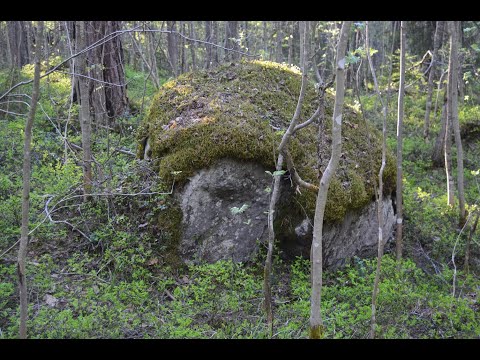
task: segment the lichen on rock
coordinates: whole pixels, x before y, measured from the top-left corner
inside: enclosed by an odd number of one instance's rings
[[[213,69],[187,73],[164,84],[153,100],[149,111],[138,132],[139,145],[137,155],[143,159],[145,139],[149,139],[151,157],[167,190],[173,182],[181,187],[200,170],[209,168],[222,159],[259,164],[266,170],[273,171],[277,154],[276,149],[295,111],[301,84],[301,74],[297,69],[273,62],[255,61],[243,61],[239,63],[228,63]],[[347,212],[362,208],[374,199],[374,186],[381,161],[380,134],[349,106],[345,106],[343,114],[343,150],[338,169],[329,189],[325,218],[328,223],[342,222]],[[289,146],[297,171],[304,180],[317,185],[319,178],[319,173],[325,169],[330,155],[329,139],[332,119],[333,96],[327,92],[325,118],[326,146],[317,149],[318,127],[313,125],[301,130],[292,138]],[[305,189],[291,192],[291,199],[282,202],[279,206],[289,210],[283,212],[281,221],[276,221],[276,228],[283,233],[295,234],[295,229],[306,217],[313,219],[316,197],[316,193]],[[313,114],[318,105],[318,95],[313,85],[308,83],[299,122],[303,122]],[[393,156],[389,151],[384,176],[385,194],[389,194],[395,185],[395,169]],[[371,140],[367,142],[367,131]],[[177,231],[177,237],[182,235]]]

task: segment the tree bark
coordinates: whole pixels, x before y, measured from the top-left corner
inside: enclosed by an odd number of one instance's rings
[[[403,182],[402,184],[403,176],[403,169],[402,165],[403,157],[403,129],[405,80],[405,57],[406,35],[405,22],[401,20],[400,29],[400,74],[398,100],[397,132],[397,166],[396,189],[396,196],[397,200],[396,205],[397,216],[396,223],[396,257],[399,265],[402,258],[403,244]]]
[[[208,42],[212,42],[212,21],[205,21],[205,40],[207,43],[205,44],[206,58],[205,65],[205,69],[209,69],[211,67],[212,61],[212,51],[213,51],[212,47],[214,47]]]
[[[264,53],[262,59],[265,60],[268,58],[268,45],[267,26],[267,22],[265,21],[262,22],[263,36],[263,49]]]
[[[21,234],[17,264],[17,269],[19,285],[20,305],[20,316],[19,337],[24,340],[27,336],[27,330],[26,323],[28,315],[28,298],[26,278],[26,260],[28,241],[29,213],[30,180],[31,174],[31,153],[32,131],[39,95],[41,55],[41,45],[43,42],[43,21],[39,21],[37,27],[36,42],[38,46],[35,52],[35,63],[33,89],[30,108],[25,127],[24,153],[23,164],[23,180],[22,203],[22,215]]]
[[[93,179],[92,172],[91,136],[90,96],[89,85],[90,80],[86,77],[82,76],[78,78],[78,92],[80,99],[80,113],[79,115],[81,128],[83,157],[83,185],[84,201],[89,200],[92,192],[92,183]],[[87,24],[83,21],[79,21],[77,24],[77,50],[86,48],[86,28]],[[87,74],[87,55],[83,54],[79,58],[78,62],[79,66],[79,70],[81,74]]]
[[[458,115],[458,80],[459,76],[458,65],[458,55],[459,22],[454,21],[450,21],[449,26],[451,34],[450,41],[450,57],[449,72],[451,72],[451,83],[448,84],[449,92],[450,98],[451,96],[450,106],[447,106],[447,112],[453,127],[457,152],[457,180],[458,188],[459,210],[459,225],[461,228],[465,224],[466,218],[465,200],[464,179],[463,152]]]
[[[330,160],[321,178],[316,203],[313,234],[313,238],[311,252],[311,266],[312,284],[311,297],[310,320],[310,338],[322,338],[324,333],[324,328],[321,313],[321,299],[323,263],[322,248],[322,240],[323,222],[328,189],[339,162],[342,148],[341,136],[342,116],[345,88],[345,57],[349,31],[352,23],[351,21],[346,21],[342,23],[336,57],[336,85],[335,100],[332,124],[332,151]]]
[[[157,89],[160,87],[160,83],[158,73],[158,68],[156,56],[155,35],[155,33],[151,32],[147,32],[146,35],[148,44],[149,62],[149,68],[154,84]]]
[[[238,54],[239,47],[236,39],[238,39],[238,21],[227,21],[225,24],[225,40],[224,47],[226,48],[225,53],[225,61],[237,61],[239,58],[239,52]],[[231,49],[237,51],[230,51],[226,49]]]
[[[449,66],[448,73],[447,96],[447,122],[445,134],[445,167],[447,183],[447,199],[448,205],[453,206],[454,204],[454,182],[452,174],[451,153],[452,135],[451,133],[454,127],[453,122],[453,112],[454,100],[458,95],[456,84],[456,62],[454,58],[456,55],[456,50],[457,44],[453,43],[456,36],[453,22],[448,22],[447,26],[450,37],[450,45]]]
[[[288,64],[292,65],[293,63],[293,27],[291,24],[289,28],[288,46]]]
[[[172,71],[174,77],[178,77],[178,49],[177,38],[176,34],[171,32],[176,30],[176,21],[167,21],[167,27],[170,32],[167,35],[167,41],[169,60]]]
[[[281,63],[283,62],[283,52],[282,48],[283,36],[283,22],[281,21],[277,21],[276,24],[277,29],[276,30],[276,62]]]
[[[446,101],[444,101],[442,108],[440,128],[439,134],[437,136],[434,147],[431,159],[432,160],[432,164],[434,168],[438,168],[443,167],[445,163],[444,160],[445,135],[447,123],[446,105]]]
[[[248,25],[248,21],[245,21],[244,23],[245,41],[247,53],[250,54],[252,51],[252,42],[250,30]]]
[[[465,251],[464,269],[467,274],[469,274],[469,270],[470,250],[470,246],[472,237],[476,230],[478,224],[480,213],[480,212],[477,212],[476,215],[474,222],[470,229],[469,235],[467,239]]]
[[[27,38],[26,40],[27,35],[25,32],[25,24],[21,21],[7,21],[8,39],[10,51],[10,62],[13,67],[20,68],[29,63],[28,45]]]
[[[186,55],[186,49],[185,38],[181,36],[180,41],[180,63],[181,61],[180,68],[180,73],[184,73],[187,71],[188,67]],[[186,24],[182,21],[179,22],[179,27],[182,34],[186,34],[186,27],[185,29]]]
[[[440,47],[440,43],[443,33],[444,21],[437,21],[436,29],[434,37],[434,46],[431,61],[431,65],[428,79],[427,90],[427,95],[425,116],[424,129],[424,138],[427,142],[429,140],[430,120],[430,114],[432,103],[433,83],[435,75],[435,68],[438,56],[438,51]]]
[[[446,109],[447,107],[446,124],[445,130],[444,149],[444,162],[446,175],[447,191],[447,205],[454,207],[454,182],[452,174],[451,154],[452,134],[452,126],[451,119],[448,115],[449,109],[448,111],[449,103],[448,105],[449,100],[448,99],[449,95],[447,95],[447,104]],[[450,74],[449,76],[449,83],[450,81]]]
[[[218,23],[217,21],[213,21],[213,36],[212,41],[214,44],[218,44],[219,42],[219,38]],[[219,51],[220,51],[218,47],[215,47],[214,49],[213,56],[213,60],[214,66],[218,65],[219,63],[220,56],[219,55]]]
[[[190,46],[191,59],[192,63],[191,70],[195,71],[197,67],[196,62],[197,64],[196,55],[196,43],[195,41],[191,41]],[[189,37],[193,39],[196,39],[196,37],[193,20],[188,23],[189,29]]]
[[[89,101],[93,111],[94,120],[97,125],[104,124],[107,117],[112,121],[116,117],[125,115],[129,110],[125,81],[123,50],[120,38],[118,36],[104,43],[93,48],[87,52],[85,68],[79,75],[86,76],[92,80],[89,83]],[[84,34],[79,34],[77,30],[74,36],[82,36],[85,47],[90,46],[100,40],[105,36],[121,29],[121,23],[118,21],[88,21],[83,24]]]

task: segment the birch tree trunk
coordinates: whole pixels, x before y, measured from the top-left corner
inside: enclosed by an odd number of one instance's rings
[[[336,56],[336,83],[335,102],[332,123],[332,154],[326,169],[321,178],[316,204],[311,255],[312,262],[311,267],[312,283],[310,317],[310,338],[322,338],[324,333],[324,328],[321,313],[321,298],[323,265],[322,246],[322,240],[323,222],[328,189],[332,178],[334,175],[340,159],[342,144],[341,140],[342,112],[343,108],[345,88],[344,89],[345,77],[345,58],[348,36],[352,21],[345,21],[342,25]]]
[[[25,130],[23,169],[22,213],[21,234],[17,264],[17,269],[19,285],[20,305],[20,315],[19,338],[24,339],[27,337],[27,331],[26,324],[28,313],[28,298],[26,278],[26,258],[28,242],[29,212],[30,179],[31,175],[31,153],[32,131],[39,95],[41,52],[41,45],[43,42],[43,21],[38,21],[36,40],[37,47],[34,54],[35,62],[33,89],[30,108],[26,123]]]
[[[396,205],[397,216],[396,223],[396,253],[397,263],[402,259],[403,244],[403,185],[402,181],[403,177],[403,169],[402,165],[403,157],[403,127],[404,109],[405,65],[405,57],[406,35],[405,22],[401,20],[400,29],[400,78],[399,82],[398,105],[397,128],[397,166],[396,189],[396,196],[397,200]]]

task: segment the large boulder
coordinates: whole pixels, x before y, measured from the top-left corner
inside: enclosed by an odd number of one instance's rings
[[[158,170],[165,189],[169,189],[175,184],[174,194],[159,210],[158,223],[169,252],[184,262],[229,259],[243,262],[252,259],[267,238],[267,214],[277,146],[294,113],[300,88],[301,76],[297,70],[276,63],[255,61],[246,61],[239,64],[227,64],[211,70],[185,74],[165,84],[153,100],[149,113],[139,129],[138,157],[149,159]],[[344,108],[343,150],[338,169],[330,185],[325,215],[325,266],[338,267],[353,256],[375,254],[378,225],[375,207],[374,185],[381,161],[380,134],[348,105]],[[278,241],[286,255],[309,255],[316,192],[297,187],[287,172],[282,178],[281,194],[275,218],[275,227]],[[304,180],[317,184],[320,175],[327,165],[331,148],[330,133],[333,98],[329,93],[326,99],[325,117],[320,136],[318,123],[299,131],[291,141],[289,148],[297,171]],[[389,198],[395,182],[394,156],[388,151],[386,168],[384,174],[385,234],[391,234],[395,216]],[[318,105],[318,97],[313,85],[308,84],[300,122],[309,118]]]

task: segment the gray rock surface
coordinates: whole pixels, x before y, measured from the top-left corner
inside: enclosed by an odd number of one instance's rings
[[[364,208],[358,211],[348,211],[342,223],[334,224],[324,224],[323,233],[323,256],[324,266],[329,268],[334,269],[344,266],[348,260],[355,256],[362,258],[377,255],[378,229],[377,207],[374,201]],[[310,253],[310,249],[312,238],[313,224],[307,219],[305,219],[295,227],[296,238],[281,239],[282,246],[290,257],[299,256],[308,257]],[[383,199],[384,218],[385,222],[383,227],[384,245],[392,238],[393,230],[396,219],[393,209],[391,199],[388,197]]]
[[[267,222],[267,214],[270,195],[265,189],[272,186],[272,178],[259,164],[223,159],[210,168],[202,170],[192,177],[182,190],[176,194],[183,213],[183,234],[179,250],[182,258],[186,263],[204,261],[213,262],[223,259],[231,259],[238,262],[243,262],[253,259],[261,242],[266,242],[268,237]],[[343,222],[338,224],[325,224],[323,237],[324,249],[324,266],[331,268],[342,267],[348,259],[354,256],[364,257],[377,254],[378,224],[376,206],[373,202],[362,210],[347,213]],[[288,256],[309,256],[312,234],[312,225],[310,219],[299,219],[292,233],[277,234],[282,248]],[[385,225],[384,230],[385,241],[391,238],[395,217],[390,199],[385,197],[384,202]],[[289,198],[293,193],[290,188],[290,181],[286,180],[282,186],[281,202],[288,205]],[[245,209],[237,214],[232,213],[232,208],[241,209]],[[275,221],[281,221],[283,214],[279,213]],[[288,211],[288,206],[282,206],[283,211]]]
[[[211,168],[202,170],[193,176],[178,196],[183,215],[183,238],[180,245],[180,254],[185,262],[202,260],[212,262],[222,259],[232,259],[238,262],[244,262],[252,258],[256,252],[259,243],[267,240],[267,215],[269,200],[269,194],[264,190],[271,186],[272,178],[260,165],[252,163],[245,163],[227,159],[222,159]],[[247,207],[244,211],[236,214],[231,213],[234,207],[239,209]]]

